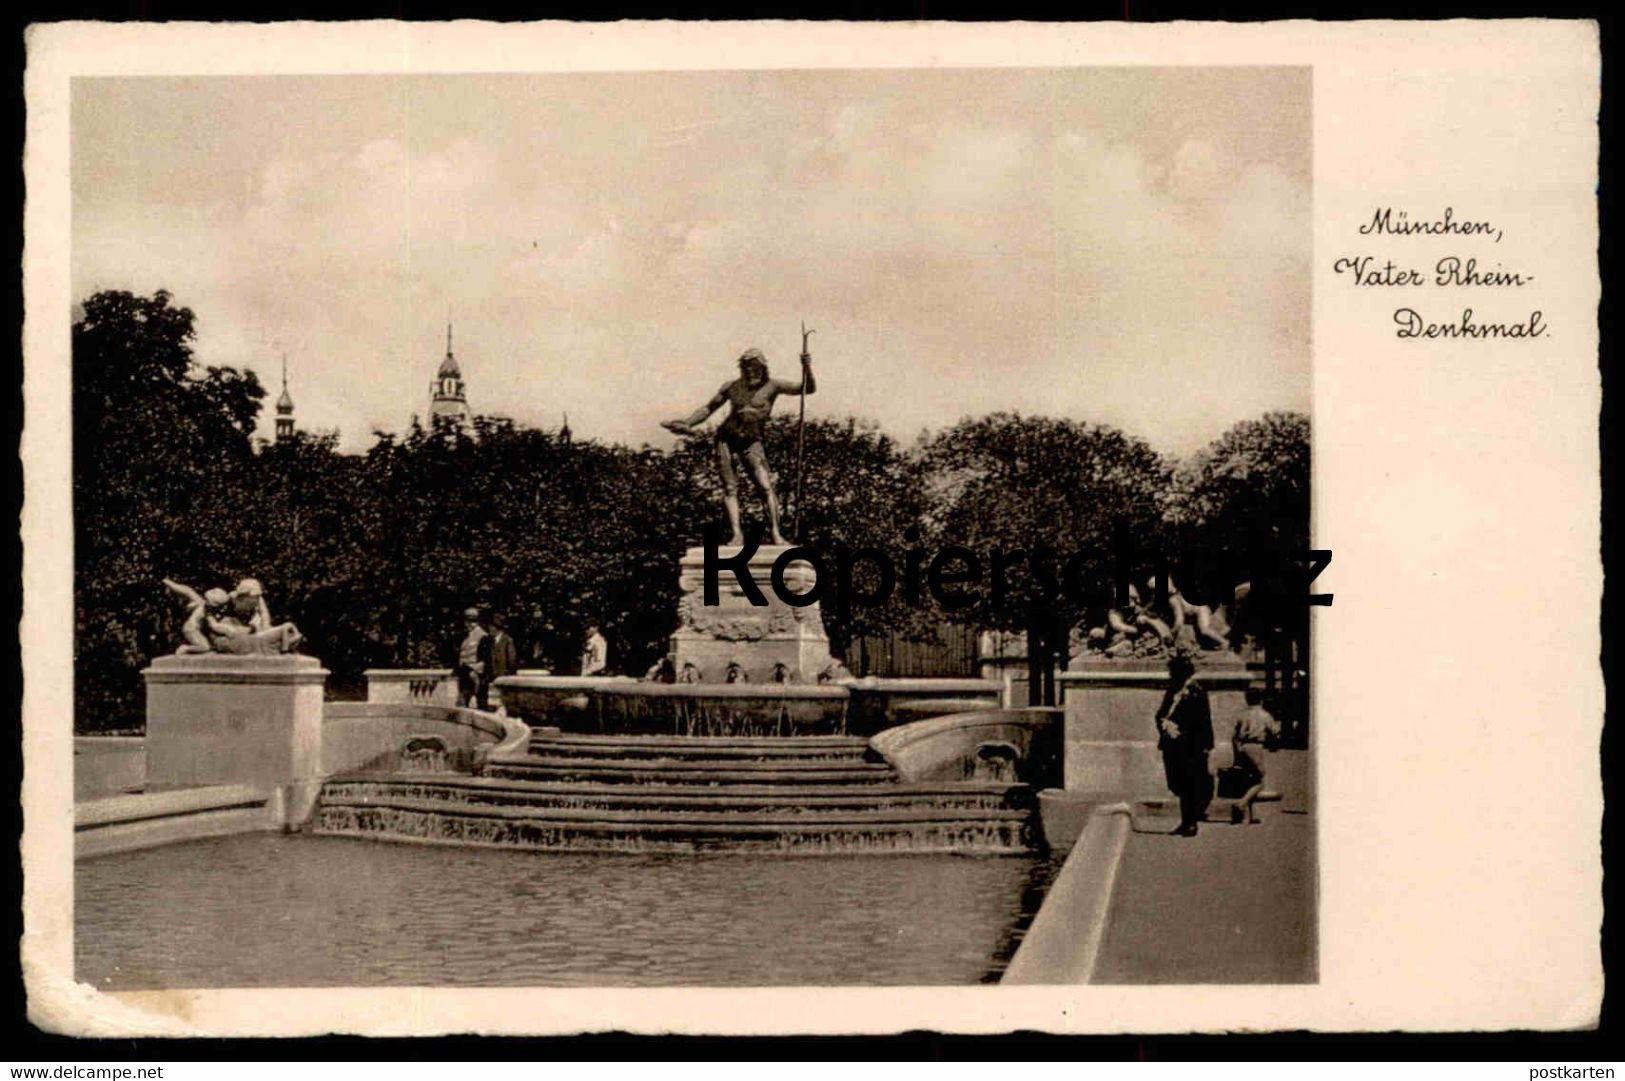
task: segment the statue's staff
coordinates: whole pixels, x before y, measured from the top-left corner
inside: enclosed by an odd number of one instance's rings
[[[793,536],[800,538],[800,523],[802,510],[804,433],[806,393],[799,395],[799,409],[797,426],[796,475],[792,532]],[[810,364],[809,337],[814,331],[806,328],[804,321],[801,325],[802,333],[802,347],[800,357],[802,365],[802,379],[805,387]]]

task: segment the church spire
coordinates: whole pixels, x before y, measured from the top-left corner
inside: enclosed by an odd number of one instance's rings
[[[458,424],[466,423],[470,418],[470,411],[467,403],[465,383],[453,351],[452,324],[448,317],[446,332],[446,352],[431,386],[431,424],[443,418]]]
[[[289,391],[287,369],[287,354],[282,352],[282,391],[275,404],[276,417],[275,422],[276,441],[280,443],[291,439],[294,433],[294,404]]]

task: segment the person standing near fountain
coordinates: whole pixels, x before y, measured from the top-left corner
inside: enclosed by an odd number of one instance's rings
[[[602,673],[607,665],[607,642],[596,625],[589,625],[584,638],[581,672],[582,676],[590,676]]]
[[[505,616],[500,613],[494,613],[491,617],[491,650],[489,678],[493,683],[496,679],[516,674],[519,667],[519,654],[514,640],[507,630]]]
[[[1208,757],[1214,743],[1210,705],[1204,688],[1194,678],[1196,667],[1194,659],[1186,652],[1176,652],[1168,661],[1169,684],[1156,715],[1159,749],[1162,755],[1167,786],[1179,799],[1181,823],[1171,832],[1180,836],[1195,836],[1213,794],[1213,779],[1208,767]]]
[[[684,418],[663,422],[661,427],[680,435],[694,434],[694,429],[725,403],[731,406],[729,414],[717,428],[714,438],[724,505],[731,533],[730,546],[744,545],[738,496],[738,474],[743,463],[760,492],[767,508],[771,544],[788,545],[781,529],[780,505],[761,438],[777,397],[782,394],[805,396],[817,390],[803,336],[802,379],[794,383],[770,378],[766,357],[757,349],[748,349],[737,359],[741,376],[723,385],[707,403]]]
[[[458,682],[458,707],[468,707],[471,703],[483,711],[487,709],[491,652],[491,638],[482,623],[480,609],[471,607],[464,611],[466,633],[459,647],[456,675]]]

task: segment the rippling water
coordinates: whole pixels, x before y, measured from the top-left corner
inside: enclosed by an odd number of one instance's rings
[[[252,834],[101,857],[77,864],[75,960],[79,979],[107,989],[351,985],[570,985],[969,984],[996,980],[1053,876],[1049,862],[1020,857],[888,856],[810,857],[555,854],[392,844],[337,838]]]

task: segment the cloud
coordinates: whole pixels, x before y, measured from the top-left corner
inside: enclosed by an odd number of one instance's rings
[[[411,131],[365,131],[315,147],[291,141],[263,153],[242,198],[125,198],[109,183],[75,206],[75,272],[82,287],[167,287],[201,314],[200,349],[215,363],[251,363],[271,372],[278,348],[289,349],[301,424],[342,427],[348,447],[364,445],[371,427],[398,428],[423,407],[451,312],[474,407],[550,424],[566,408],[578,433],[630,440],[660,439],[653,419],[703,400],[745,344],[792,365],[800,319],[814,323],[823,380],[816,409],[872,416],[902,438],[970,413],[1010,407],[1120,424],[1166,445],[1186,448],[1265,408],[1307,407],[1309,203],[1307,185],[1271,162],[1248,160],[1222,126],[1169,145],[980,98],[928,110],[900,93],[826,94],[814,104],[766,95],[734,113],[699,98],[690,114],[656,97],[581,108],[582,129],[563,106],[529,121],[516,105],[501,136],[470,119],[457,136],[431,145]],[[229,161],[200,160],[198,170],[243,169],[244,147]]]

